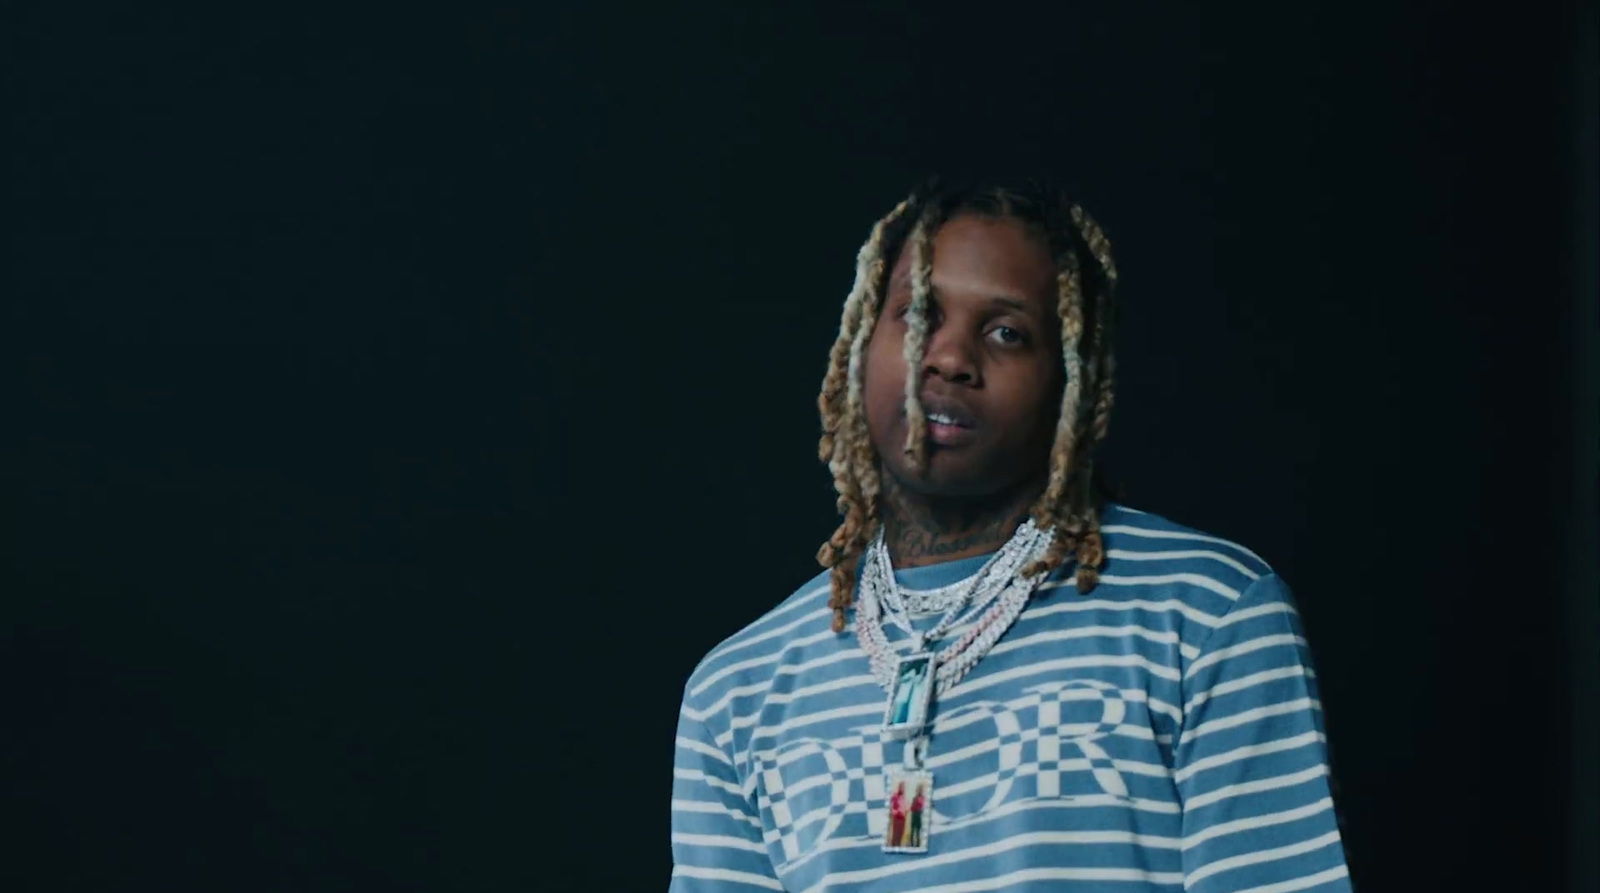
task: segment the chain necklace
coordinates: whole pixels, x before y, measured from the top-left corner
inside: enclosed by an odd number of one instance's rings
[[[934,698],[959,682],[1015,622],[1046,573],[1021,578],[1020,569],[1046,552],[1054,537],[1054,530],[1044,531],[1027,518],[1008,541],[970,580],[928,592],[902,592],[897,584],[881,529],[863,557],[855,629],[861,649],[867,654],[874,678],[888,691],[882,730],[886,737],[905,739],[903,767],[887,767],[884,780],[889,813],[881,848],[888,853],[925,853],[932,830],[934,779],[925,762],[931,735],[931,715]],[[943,615],[928,631],[917,632],[910,616],[929,605],[934,594],[944,606]],[[884,624],[886,618],[909,637],[909,653],[901,654],[889,640]],[[926,646],[967,623],[971,625],[955,641],[935,653]]]
[[[967,595],[971,585],[970,579],[964,579],[958,582],[927,590],[901,590],[897,593],[903,599],[905,612],[914,617],[941,614],[948,610],[959,599]]]
[[[924,593],[903,593],[896,582],[881,531],[864,556],[855,626],[859,643],[868,656],[875,680],[890,689],[896,680],[895,665],[902,659],[886,634],[885,619],[902,630],[910,641],[912,655],[924,650],[924,644],[939,640],[951,630],[975,620],[962,636],[935,654],[937,665],[937,689],[941,694],[959,681],[1014,622],[1044,574],[1032,579],[1019,578],[1019,569],[1046,552],[1055,531],[1041,531],[1029,519],[1020,524],[1010,540],[969,580]],[[937,593],[948,604],[940,620],[926,632],[916,631],[909,617],[928,603],[927,596]]]
[[[979,571],[954,592],[954,597],[949,599],[943,617],[930,629],[925,632],[917,631],[911,621],[907,600],[895,580],[887,549],[880,534],[873,550],[876,568],[873,581],[883,614],[910,638],[912,652],[922,651],[924,641],[937,641],[952,629],[970,620],[988,606],[1000,590],[983,585],[1002,558],[1007,557],[1003,551],[996,552]],[[971,608],[967,609],[976,596],[981,596]]]

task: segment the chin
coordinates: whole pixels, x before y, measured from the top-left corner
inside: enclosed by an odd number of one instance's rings
[[[924,496],[937,497],[978,497],[990,495],[1005,489],[1007,483],[964,467],[950,467],[936,455],[930,455],[930,465],[925,474],[919,475],[904,467],[892,468],[890,472],[904,489]]]

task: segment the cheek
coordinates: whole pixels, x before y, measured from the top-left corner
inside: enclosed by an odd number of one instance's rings
[[[902,397],[900,385],[883,377],[877,378],[869,377],[864,386],[864,407],[869,429],[875,436],[886,435],[891,432],[898,421]]]
[[[1046,386],[1030,386],[1019,390],[1016,400],[1010,404],[1015,410],[1010,429],[1016,436],[1010,439],[1019,444],[1026,444],[1040,439],[1053,440],[1059,411],[1059,393]]]
[[[903,398],[905,383],[905,363],[900,355],[881,345],[875,348],[869,345],[863,372],[863,395],[869,415],[869,421],[875,425],[892,422]]]

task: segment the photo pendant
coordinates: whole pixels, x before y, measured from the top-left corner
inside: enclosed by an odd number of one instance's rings
[[[885,710],[882,730],[885,737],[891,739],[907,739],[920,734],[928,722],[935,680],[936,661],[933,654],[923,651],[901,657],[896,664]]]
[[[893,767],[886,772],[888,803],[888,818],[883,841],[883,852],[894,854],[921,854],[928,852],[928,842],[931,832],[933,785],[933,774],[927,770]]]

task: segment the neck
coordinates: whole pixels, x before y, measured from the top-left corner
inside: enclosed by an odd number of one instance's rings
[[[966,558],[993,552],[1005,544],[1028,515],[1028,511],[1044,489],[1045,478],[1031,479],[1011,489],[985,497],[969,498],[933,497],[909,491],[889,474],[884,472],[882,493],[885,539],[892,565],[897,568],[913,567]]]

